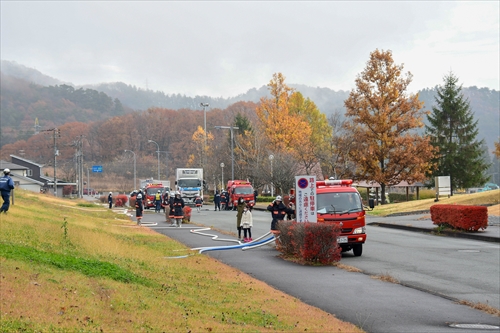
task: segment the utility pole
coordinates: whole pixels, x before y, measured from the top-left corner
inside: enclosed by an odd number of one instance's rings
[[[54,175],[53,182],[54,192],[54,196],[57,197],[57,180],[56,176],[57,162],[57,156],[59,155],[59,151],[57,149],[56,139],[61,137],[60,130],[61,129],[55,128],[51,129],[42,131],[45,132],[53,132],[53,138],[54,158],[53,166],[54,168]]]

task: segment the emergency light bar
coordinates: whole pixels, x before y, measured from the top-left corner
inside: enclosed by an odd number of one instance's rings
[[[334,185],[347,186],[351,186],[353,182],[353,180],[351,179],[347,179],[343,180],[331,180],[317,181],[316,184],[318,186],[330,186]]]

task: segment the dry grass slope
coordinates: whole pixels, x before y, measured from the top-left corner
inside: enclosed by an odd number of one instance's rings
[[[87,207],[79,200],[65,200],[18,190],[16,194],[15,203],[7,215],[0,215],[0,261],[1,269],[0,332],[7,332],[259,332],[278,331],[305,332],[363,332],[358,327],[338,320],[335,316],[310,306],[208,256],[196,254],[183,259],[169,260],[164,257],[190,253],[184,245],[148,229],[135,226],[130,220],[98,207]]]

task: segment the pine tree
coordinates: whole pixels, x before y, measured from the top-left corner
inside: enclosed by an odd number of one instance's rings
[[[432,107],[432,111],[428,118],[429,124],[426,128],[426,132],[432,139],[433,146],[438,148],[439,152],[433,160],[436,166],[429,176],[450,176],[452,194],[455,189],[482,185],[487,180],[483,172],[489,167],[482,155],[482,141],[477,141],[478,130],[477,125],[478,121],[474,119],[474,115],[470,107],[469,101],[461,94],[462,86],[457,85],[458,79],[451,71],[444,79],[444,85],[437,88],[436,105]]]

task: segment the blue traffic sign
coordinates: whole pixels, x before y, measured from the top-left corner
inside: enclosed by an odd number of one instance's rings
[[[92,172],[102,172],[102,166],[101,166],[96,165],[92,167]]]

